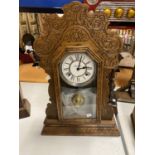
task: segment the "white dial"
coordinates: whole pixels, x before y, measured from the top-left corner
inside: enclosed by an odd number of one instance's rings
[[[90,83],[94,79],[95,75],[96,67],[94,62],[87,54],[83,53],[74,53],[67,55],[62,61],[60,65],[60,74],[63,80],[68,84],[72,86],[84,86]]]

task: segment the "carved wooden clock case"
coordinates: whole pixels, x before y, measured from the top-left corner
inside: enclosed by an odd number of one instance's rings
[[[79,2],[73,2],[63,7],[64,14],[61,18],[56,14],[42,14],[42,20],[44,29],[40,37],[35,41],[34,46],[36,51],[41,59],[41,65],[50,76],[49,85],[49,94],[51,103],[47,103],[46,116],[42,133],[44,135],[94,135],[115,136],[119,136],[119,131],[115,122],[113,107],[109,104],[110,88],[110,82],[109,78],[113,69],[118,65],[118,55],[122,46],[121,39],[113,33],[108,32],[107,28],[109,24],[107,16],[104,14],[99,12],[89,13],[87,4],[82,4]]]

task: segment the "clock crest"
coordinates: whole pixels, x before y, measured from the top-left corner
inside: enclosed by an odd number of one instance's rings
[[[78,2],[73,2],[63,7],[64,14],[61,18],[54,14],[42,14],[42,20],[44,29],[41,36],[34,42],[34,47],[41,59],[41,65],[50,76],[49,85],[49,94],[51,103],[48,103],[46,111],[46,116],[42,133],[44,135],[95,135],[116,136],[120,134],[115,122],[113,107],[109,104],[110,100],[110,76],[113,68],[115,68],[118,64],[118,55],[121,49],[122,44],[120,38],[114,34],[109,32],[107,29],[109,23],[106,15],[99,12],[89,13],[87,4],[82,4]]]

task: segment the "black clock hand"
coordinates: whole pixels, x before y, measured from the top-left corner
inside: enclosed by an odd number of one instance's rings
[[[82,57],[81,55],[79,62],[77,69],[78,71],[80,69],[81,59],[82,61]]]
[[[92,68],[90,67],[85,66],[81,68],[77,68],[79,69],[77,70],[82,69]]]

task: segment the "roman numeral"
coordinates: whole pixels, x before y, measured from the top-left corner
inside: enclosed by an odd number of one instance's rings
[[[80,77],[77,77],[77,82],[80,82]]]
[[[78,62],[80,58],[79,54],[75,54],[75,58]]]
[[[69,68],[64,68],[64,70],[69,70]]]
[[[66,62],[65,63],[65,64],[70,65],[70,63]]]
[[[88,64],[92,61],[89,61],[84,64]]]
[[[70,56],[69,58],[71,62],[72,61],[74,60],[73,57]]]
[[[81,76],[85,79],[86,79],[85,75]]]
[[[71,77],[72,82],[73,80],[74,82],[75,77],[73,74]]]
[[[85,57],[86,56],[83,56],[82,61],[84,61]]]
[[[94,68],[90,67],[87,67],[87,70],[92,70]]]
[[[69,72],[67,72],[66,75],[69,76],[72,74]]]

